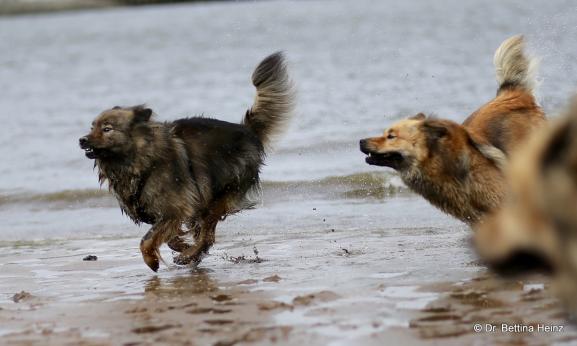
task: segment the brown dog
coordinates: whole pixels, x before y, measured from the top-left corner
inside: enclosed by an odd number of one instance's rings
[[[534,80],[532,73],[535,62],[524,54],[524,42],[522,36],[515,36],[502,43],[495,53],[494,62],[499,85],[496,97],[473,113],[461,124],[446,120],[428,118],[421,113],[392,125],[381,137],[368,138],[360,141],[360,150],[367,155],[366,162],[371,165],[386,166],[396,170],[406,185],[445,212],[471,225],[479,221],[482,216],[492,211],[500,205],[506,191],[503,169],[506,165],[508,155],[527,139],[531,132],[545,123],[544,113],[536,102],[533,94]]]
[[[251,109],[247,111],[242,124],[236,124],[203,117],[194,117],[163,123],[151,120],[152,110],[141,106],[124,108],[115,107],[100,114],[95,120],[91,131],[87,136],[80,138],[80,145],[86,152],[87,157],[95,160],[101,183],[108,182],[111,191],[119,202],[121,208],[134,222],[151,224],[152,228],[142,239],[140,247],[144,261],[154,272],[159,268],[160,246],[165,242],[173,250],[180,253],[174,260],[176,264],[198,263],[214,243],[216,224],[228,215],[253,206],[253,195],[259,190],[259,172],[265,158],[265,150],[274,136],[280,133],[293,108],[294,91],[289,80],[282,54],[276,53],[263,60],[253,73],[252,80],[258,94]],[[182,237],[189,234],[194,237],[195,242],[192,246]]]
[[[534,135],[532,139],[515,154],[507,171],[508,182],[510,186],[510,191],[501,208],[477,225],[475,235],[475,243],[481,258],[497,269],[508,269],[514,264],[524,262],[522,267],[515,266],[514,270],[537,269],[551,269],[557,276],[557,288],[572,310],[577,312],[577,97],[566,114]]]

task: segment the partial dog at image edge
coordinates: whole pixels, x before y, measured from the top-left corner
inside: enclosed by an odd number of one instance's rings
[[[153,111],[141,105],[132,107],[117,107],[104,111],[94,120],[90,133],[78,140],[88,159],[94,159],[101,184],[107,182],[110,190],[117,199],[121,209],[137,224],[144,223],[153,225],[141,240],[140,248],[144,261],[152,270],[157,271],[161,260],[159,249],[164,243],[179,254],[173,260],[178,265],[198,264],[214,243],[216,224],[229,215],[254,206],[256,198],[259,194],[259,173],[264,161],[266,152],[274,138],[282,132],[294,109],[295,90],[288,75],[284,56],[280,51],[264,59],[256,68],[251,79],[256,89],[256,98],[240,124],[202,117],[191,117],[169,122],[152,121]],[[186,240],[188,236],[194,239],[194,244]]]
[[[486,217],[477,225],[474,240],[478,252],[483,261],[504,274],[538,270],[554,274],[555,278],[555,290],[563,300],[570,311],[577,314],[577,96],[573,100],[566,114],[551,121],[549,125],[538,131],[513,157],[507,171],[507,177],[510,190],[502,206],[494,213]]]
[[[496,97],[472,113],[461,125],[452,121],[428,117],[421,113],[393,124],[381,137],[366,138],[360,141],[360,150],[367,155],[366,162],[371,165],[391,167],[396,170],[406,185],[441,210],[472,226],[501,204],[507,189],[503,171],[507,164],[509,155],[529,138],[532,132],[546,123],[545,115],[534,97],[535,78],[533,74],[537,62],[525,54],[523,36],[514,36],[503,42],[497,50],[494,57],[498,86]]]

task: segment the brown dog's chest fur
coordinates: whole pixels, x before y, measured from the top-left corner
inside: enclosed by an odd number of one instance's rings
[[[402,180],[415,192],[420,194],[431,203],[447,213],[467,223],[472,224],[476,222],[487,212],[497,207],[504,196],[504,191],[503,180],[500,172],[496,169],[489,169],[487,173],[476,174],[469,171],[465,176],[461,175],[459,176],[443,174],[439,180],[440,175],[435,175],[436,170],[426,168],[420,171],[404,172],[401,175]]]
[[[408,169],[400,171],[400,176],[406,185],[443,211],[469,224],[475,223],[487,212],[497,207],[502,199],[505,191],[502,173],[495,163],[485,157],[470,143],[462,144],[464,147],[451,148],[446,143],[442,143],[436,148],[428,148],[433,150],[427,159]]]

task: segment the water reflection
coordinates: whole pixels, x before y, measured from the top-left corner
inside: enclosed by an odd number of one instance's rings
[[[200,268],[195,268],[178,275],[173,275],[166,277],[160,277],[156,275],[147,280],[144,287],[145,297],[165,298],[180,297],[187,297],[195,295],[214,292],[218,291],[218,283],[211,275],[211,270]]]

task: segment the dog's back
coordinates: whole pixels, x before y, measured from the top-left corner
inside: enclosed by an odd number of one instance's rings
[[[263,163],[265,154],[263,144],[256,134],[247,127],[242,125],[203,117],[196,117],[173,121],[173,134],[184,142],[190,163],[190,172],[195,181],[202,183],[197,185],[203,190],[200,195],[205,199],[212,199],[219,198],[228,193],[232,194],[237,193],[244,195],[251,187],[258,184],[260,167]],[[235,210],[248,206],[238,206]]]

